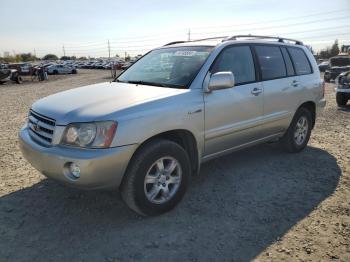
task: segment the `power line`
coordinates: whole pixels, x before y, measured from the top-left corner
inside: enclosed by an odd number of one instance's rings
[[[307,15],[297,16],[271,20],[257,22],[251,23],[240,24],[230,25],[215,26],[195,27],[191,27],[191,29],[212,28],[218,28],[237,27],[254,25],[270,23],[290,20],[303,18],[307,17],[311,17],[325,15],[334,13],[338,13],[345,12],[350,10],[350,8],[346,9],[341,9],[324,12],[311,13]],[[123,43],[146,41],[151,41],[157,39],[162,35],[161,39],[165,37],[163,36],[170,35],[174,36],[174,32],[183,32],[183,30],[174,30],[161,33],[149,35],[145,35],[132,37],[124,37],[116,39],[112,39],[111,43],[118,43],[125,42]],[[76,45],[83,46],[81,45],[88,46],[100,46],[105,44],[101,42],[85,42],[82,44],[71,42],[67,44],[71,46]],[[128,41],[118,41],[121,40],[126,40],[129,39]],[[133,38],[135,40],[129,40]],[[333,19],[335,18],[330,18]]]
[[[270,29],[281,28],[297,26],[301,25],[312,24],[320,22],[326,22],[332,20],[332,21],[336,21],[345,19],[349,19],[349,16],[344,16],[342,17],[332,18],[326,19],[322,19],[305,22],[301,22],[290,24],[280,25],[264,27],[250,28],[235,30],[235,32],[240,32],[245,31],[245,32],[249,31],[260,30],[266,30]],[[225,34],[233,31],[221,31],[219,32],[215,31],[217,32],[208,32],[196,33],[192,33],[195,35],[199,35],[216,34]]]
[[[209,28],[213,28],[234,27],[248,26],[252,25],[263,24],[277,22],[289,20],[293,20],[308,17],[306,18],[310,17],[324,15],[333,13],[337,13],[339,14],[341,12],[350,11],[350,8],[346,9],[334,10],[333,11],[325,12],[314,13],[307,15],[290,17],[278,19],[263,21],[258,22],[241,24],[229,25],[215,26],[197,27],[190,27],[193,29]]]

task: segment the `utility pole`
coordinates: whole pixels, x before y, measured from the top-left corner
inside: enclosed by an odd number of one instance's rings
[[[62,47],[63,51],[64,56],[66,56],[66,52],[64,44],[63,45],[63,49]]]
[[[125,52],[125,59],[123,60],[126,60],[127,54],[126,50]]]
[[[191,41],[191,32],[189,27],[188,32],[188,41]]]
[[[108,39],[108,47],[109,59],[110,61],[110,41]]]
[[[36,57],[36,49],[34,47],[34,57]]]

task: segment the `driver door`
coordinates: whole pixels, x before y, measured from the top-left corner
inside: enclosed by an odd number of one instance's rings
[[[221,52],[210,70],[210,74],[225,71],[230,71],[234,74],[235,80],[235,86],[231,88],[213,91],[209,93],[204,93],[205,109],[205,156],[214,155],[223,151],[238,147],[257,140],[262,137],[259,125],[259,121],[263,114],[263,87],[261,82],[257,82],[257,75],[250,46],[239,46],[235,45],[226,48]]]

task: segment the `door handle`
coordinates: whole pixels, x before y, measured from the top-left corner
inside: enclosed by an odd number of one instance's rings
[[[262,89],[260,88],[255,88],[251,91],[251,95],[252,94],[256,96],[259,95],[262,91]]]
[[[299,82],[297,80],[293,80],[291,84],[294,88],[295,87],[299,86]]]

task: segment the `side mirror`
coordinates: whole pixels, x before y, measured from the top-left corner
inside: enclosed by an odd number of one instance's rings
[[[225,89],[234,87],[235,82],[233,73],[228,71],[229,72],[218,72],[211,75],[208,86],[208,91],[211,92],[211,91]]]

